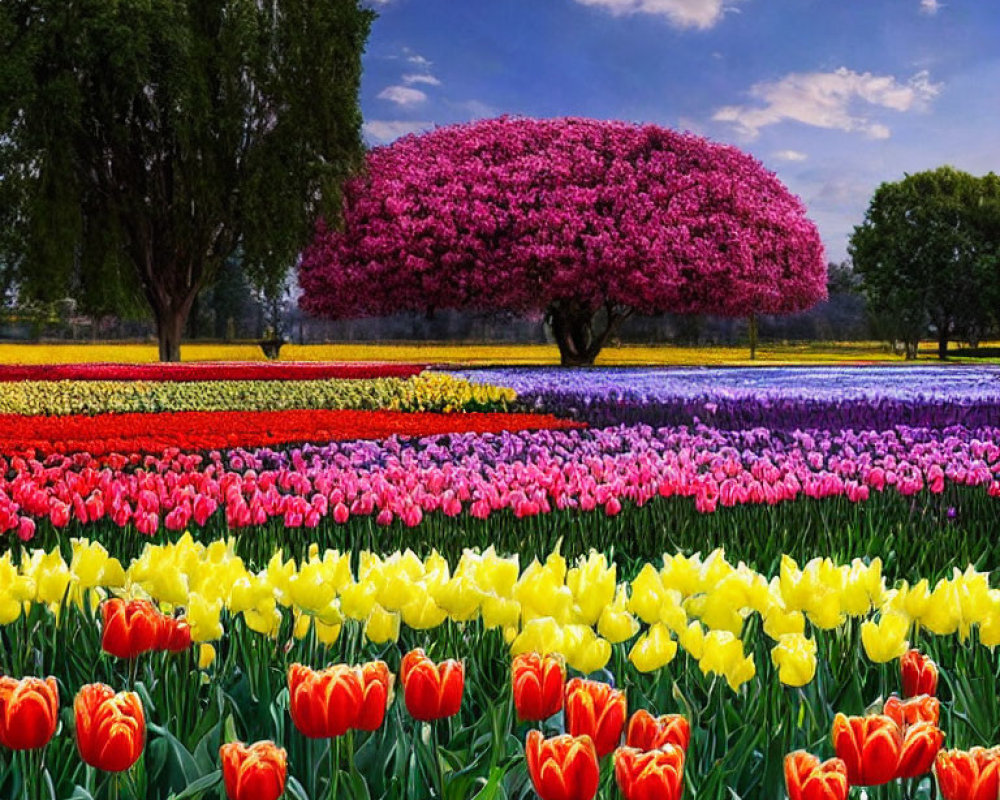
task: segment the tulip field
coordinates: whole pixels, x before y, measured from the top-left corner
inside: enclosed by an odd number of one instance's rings
[[[0,367],[0,798],[39,800],[278,800],[655,800],[846,800],[996,800],[1000,794],[1000,579],[1000,367],[643,368],[442,368],[282,363]]]

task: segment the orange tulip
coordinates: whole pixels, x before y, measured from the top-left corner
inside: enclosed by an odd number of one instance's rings
[[[847,800],[849,789],[847,768],[843,760],[835,758],[822,763],[816,756],[800,750],[786,756],[784,764],[785,779],[789,800]]]
[[[626,730],[626,746],[645,751],[658,749],[667,744],[671,744],[686,752],[690,741],[690,726],[686,718],[677,714],[664,715],[657,718],[652,716],[648,711],[641,709],[632,714]]]
[[[407,654],[402,660],[400,674],[406,707],[413,718],[422,721],[431,721],[452,716],[460,711],[465,675],[463,663],[450,659],[436,665],[420,648]]]
[[[897,695],[892,695],[884,702],[883,713],[891,718],[903,729],[910,725],[923,721],[938,725],[940,716],[940,703],[937,698],[929,695],[918,695],[902,701]]]
[[[19,680],[4,676],[0,680],[0,746],[15,750],[32,750],[42,748],[51,740],[57,728],[59,699],[58,686],[53,676],[43,680],[36,677],[26,677]]]
[[[135,692],[121,692],[116,694],[109,686],[102,684],[90,684],[81,688],[75,699],[76,740],[80,755],[84,762],[96,768],[110,772],[121,772],[129,769],[139,758],[143,749],[145,737],[145,719],[142,703]]]
[[[172,617],[165,616],[162,621],[161,631],[157,649],[173,653],[180,653],[189,649],[192,643],[190,626],[185,619],[176,619]]]
[[[512,663],[512,686],[515,709],[520,720],[535,722],[545,720],[562,709],[565,678],[565,667],[562,659],[553,655],[543,656],[533,652],[517,654]]]
[[[968,751],[953,750],[940,752],[935,760],[935,771],[943,800],[995,800],[1000,794],[1000,747],[988,748],[974,747]]]
[[[276,800],[284,793],[287,771],[286,760],[286,750],[278,748],[272,741],[260,741],[248,746],[238,742],[227,743],[220,747],[220,757],[226,793],[229,800]]]
[[[598,756],[602,758],[615,750],[619,743],[627,714],[627,707],[625,693],[604,683],[579,678],[575,678],[567,684],[565,705],[566,731],[573,736],[589,735],[594,742]]]
[[[130,659],[159,648],[164,617],[148,600],[134,600],[127,602],[119,598],[111,598],[103,603],[101,608],[103,619],[102,648],[111,655],[125,659]]]
[[[683,789],[683,777],[684,751],[671,744],[666,744],[660,749],[643,752],[635,748],[628,747],[618,748],[615,753],[615,775],[617,784],[625,800],[676,800],[681,796]]]
[[[289,667],[287,676],[289,691],[289,711],[296,728],[305,736],[311,738],[334,738],[342,735],[355,726],[360,714],[363,691],[359,671],[343,664],[333,665],[319,672],[297,663]]]
[[[911,778],[926,774],[930,771],[935,759],[943,744],[945,734],[932,722],[920,721],[908,726],[905,732],[902,750],[897,774],[898,778]]]
[[[528,733],[525,749],[528,771],[534,787],[541,800],[591,800],[595,797],[599,782],[599,772],[598,759],[593,741],[588,736],[576,737],[565,735],[545,739],[540,731],[534,729]]]
[[[836,755],[845,762],[849,783],[853,786],[871,786],[883,784],[894,779],[897,773],[903,742],[901,730],[894,720],[884,715],[871,715],[860,717],[848,717],[838,712],[833,723],[832,737]]]
[[[936,692],[938,680],[938,670],[935,662],[915,649],[911,649],[902,656],[900,660],[902,683],[904,697],[911,697],[924,694],[934,696]]]
[[[358,669],[362,692],[358,717],[352,727],[358,730],[373,731],[379,728],[383,723],[387,707],[392,695],[393,677],[384,661],[374,661],[362,665]]]

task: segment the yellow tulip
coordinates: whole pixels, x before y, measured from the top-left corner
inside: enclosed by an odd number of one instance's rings
[[[213,645],[207,643],[203,643],[199,646],[198,657],[198,667],[202,670],[207,670],[215,660],[216,656],[216,651]]]
[[[487,629],[496,627],[511,628],[516,628],[521,617],[521,606],[517,601],[490,595],[483,598],[481,613],[483,624]]]
[[[633,637],[639,630],[639,623],[628,611],[628,601],[627,586],[623,584],[618,587],[614,600],[604,608],[598,621],[597,629],[599,634],[613,644],[625,641]]]
[[[890,612],[882,612],[878,623],[869,620],[862,624],[861,631],[862,644],[869,659],[875,663],[885,663],[901,657],[906,651],[909,645],[907,638],[910,622],[905,616]]]
[[[577,566],[569,570],[566,576],[566,585],[573,595],[575,613],[579,622],[586,625],[596,624],[604,608],[612,603],[615,595],[617,570],[615,565],[608,566],[606,557],[592,549],[586,559],[581,558]]]
[[[816,654],[817,650],[816,641],[797,633],[782,635],[775,647],[771,651],[772,661],[779,671],[779,679],[783,684],[794,687],[800,687],[812,681],[815,675],[817,664]]]
[[[556,620],[550,617],[537,617],[526,623],[511,644],[510,649],[512,655],[517,655],[524,652],[537,652],[541,654],[554,653],[565,653],[563,642],[563,630]]]
[[[640,672],[651,672],[660,669],[670,663],[676,655],[678,645],[671,635],[669,629],[661,623],[655,623],[639,639],[630,650],[629,659]]]
[[[209,601],[197,594],[192,594],[186,612],[186,618],[190,626],[192,641],[201,642],[221,639],[223,632],[220,617],[222,606],[221,601]]]
[[[365,634],[368,639],[375,644],[398,641],[400,628],[400,613],[387,611],[381,606],[376,604],[373,609],[365,624]]]
[[[340,604],[342,612],[346,617],[360,621],[367,619],[370,615],[375,604],[378,590],[374,582],[366,580],[358,583],[350,583],[342,589],[340,597]]]
[[[562,653],[570,667],[582,673],[589,674],[603,668],[609,660],[611,655],[611,647],[610,643],[596,635],[591,627],[580,624],[573,624],[562,627]]]
[[[441,625],[447,618],[446,612],[437,605],[428,593],[423,583],[414,583],[410,598],[400,609],[402,619],[409,627],[419,630],[435,628]]]
[[[679,643],[690,656],[699,661],[704,653],[705,637],[705,633],[701,624],[695,621],[690,623],[685,629],[677,632]]]
[[[342,624],[328,624],[317,618],[314,623],[317,638],[319,642],[328,647],[336,643],[342,630]]]

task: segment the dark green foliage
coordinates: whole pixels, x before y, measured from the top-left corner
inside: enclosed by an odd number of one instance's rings
[[[157,321],[162,359],[178,359],[181,330],[195,297],[214,277],[226,259],[240,247],[250,279],[263,287],[287,273],[318,215],[338,218],[340,183],[360,162],[359,61],[374,15],[355,0],[116,0],[4,0],[0,13],[0,223],[0,265],[14,274],[21,292],[47,301],[71,292],[86,310],[98,313],[145,307]]]
[[[909,355],[915,355],[915,346],[930,324],[936,329],[940,357],[946,357],[948,341],[959,336],[975,341],[996,318],[1000,295],[1000,179],[991,173],[981,179],[946,166],[935,170],[906,176],[902,181],[882,184],[875,192],[863,223],[854,230],[849,249],[872,309],[885,337],[906,341]]]

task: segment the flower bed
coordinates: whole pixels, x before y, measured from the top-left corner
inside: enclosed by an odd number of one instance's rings
[[[791,430],[798,428],[846,428],[885,430],[897,425],[937,428],[958,425],[969,427],[1000,424],[1000,368],[873,367],[789,368],[717,369],[597,369],[568,371],[551,369],[489,369],[452,372],[465,379],[515,389],[522,408],[583,420],[595,426],[640,422],[656,426],[691,424],[698,421],[718,428],[739,429],[763,427]]]
[[[564,508],[618,514],[625,503],[642,505],[656,498],[685,497],[702,513],[726,507],[842,497],[857,503],[884,491],[911,497],[923,492],[939,494],[949,485],[976,487],[1000,499],[1000,429],[952,429],[942,436],[926,429],[874,432],[771,433],[765,430],[740,431],[632,426],[585,430],[553,430],[574,424],[552,418],[508,415],[430,415],[383,412],[288,412],[110,416],[32,419],[64,439],[51,442],[41,426],[19,435],[11,419],[5,451],[41,445],[82,454],[44,462],[12,459],[0,484],[5,520],[0,530],[16,530],[21,515],[63,527],[73,518],[81,522],[137,526],[143,533],[205,524],[217,508],[232,529],[262,524],[278,516],[290,527],[315,526],[327,516],[342,524],[355,515],[373,515],[384,525],[398,518],[415,527],[429,511],[484,519],[501,510],[526,518]],[[211,453],[207,459],[174,451],[159,459],[120,454],[101,463],[93,459],[126,444],[203,450],[237,446],[240,436],[254,441],[377,438],[407,433],[426,437],[414,440],[358,441],[285,450],[257,449]],[[534,432],[506,433],[510,426],[551,428]],[[155,421],[156,431],[138,427]]]
[[[42,416],[0,415],[0,452],[24,454],[33,451],[42,456],[53,453],[82,453],[92,456],[112,454],[161,453],[167,449],[194,451],[307,442],[326,442],[357,439],[380,439],[394,435],[421,436],[457,432],[500,432],[514,426],[520,429],[578,427],[579,423],[557,419],[549,415],[468,412],[460,414],[425,412],[336,410],[236,411],[111,414],[54,417]]]
[[[505,411],[517,396],[512,390],[467,382],[444,374],[426,373],[408,378],[249,381],[241,380],[180,382],[114,381],[73,381],[0,383],[0,412],[22,415],[56,415],[152,413],[188,411],[271,411],[293,409],[355,409],[409,411]]]
[[[346,379],[405,378],[422,373],[424,365],[397,363],[338,363],[287,362],[275,363],[231,362],[187,362],[183,363],[152,363],[136,364],[106,363],[38,364],[34,365],[14,364],[0,365],[0,382],[43,381],[154,381],[161,382],[184,381],[241,381]]]

